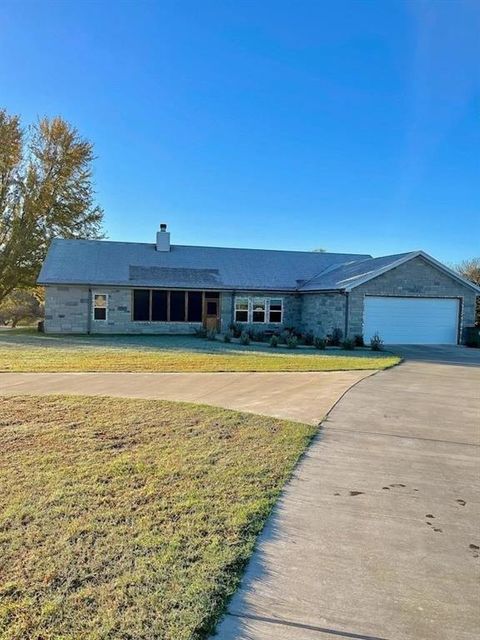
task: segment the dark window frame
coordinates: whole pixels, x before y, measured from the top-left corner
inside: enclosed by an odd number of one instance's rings
[[[136,287],[131,290],[131,321],[137,323],[137,322],[162,323],[202,323],[204,318],[205,297],[209,292],[195,290],[171,289],[172,290],[162,289],[154,289],[143,287]],[[149,296],[148,309],[148,319],[143,319],[139,320],[135,319],[135,291],[147,291]],[[153,300],[154,292],[164,292],[166,295],[167,307],[165,320],[153,320]],[[184,311],[182,319],[171,320],[171,293],[184,294]],[[196,301],[196,312],[194,316],[200,318],[197,320],[191,320],[189,304],[191,294],[193,300],[199,294],[201,299]],[[219,293],[214,293],[215,297],[219,298]]]

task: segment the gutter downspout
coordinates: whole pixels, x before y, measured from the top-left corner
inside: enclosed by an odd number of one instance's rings
[[[92,290],[90,286],[88,289],[88,293],[87,314],[87,335],[91,335],[91,330],[92,308]]]
[[[345,299],[345,339],[349,338],[348,337],[349,327],[349,291],[346,291],[345,294],[346,298]]]

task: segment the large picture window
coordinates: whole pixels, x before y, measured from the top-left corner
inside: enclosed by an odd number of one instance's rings
[[[283,320],[283,299],[279,298],[250,297],[239,297],[235,299],[235,313],[234,311],[235,322],[242,323],[263,323],[280,324]]]
[[[106,321],[107,317],[108,295],[101,293],[93,293],[93,316],[94,320]]]
[[[171,322],[201,322],[203,310],[203,291],[176,291],[141,289],[133,289],[133,321]]]

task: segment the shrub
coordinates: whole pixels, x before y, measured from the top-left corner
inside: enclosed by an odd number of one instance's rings
[[[297,348],[298,344],[298,340],[297,336],[293,335],[289,335],[286,341],[286,344],[289,349],[292,349]]]
[[[229,324],[229,329],[233,336],[233,337],[237,338],[241,337],[242,329],[241,325],[234,323]]]
[[[343,332],[340,328],[336,327],[337,328],[333,328],[332,332],[328,337],[328,341],[329,345],[334,346],[339,346],[343,337]]]
[[[356,334],[354,337],[354,342],[356,347],[363,347],[365,346],[363,334]]]
[[[287,341],[291,334],[290,333],[288,330],[285,330],[281,332],[279,336],[279,343],[282,344],[287,344]]]
[[[314,340],[315,338],[313,334],[314,333],[308,332],[303,335],[304,344],[310,346],[314,344]]]
[[[278,347],[279,342],[279,338],[276,334],[272,335],[269,342],[270,346],[275,348]]]
[[[473,348],[480,348],[480,326],[474,327],[465,327],[465,346]]]
[[[199,328],[195,328],[195,336],[199,338],[206,338],[208,333],[206,329],[207,328],[201,327]]]
[[[215,329],[211,329],[207,334],[207,340],[211,341],[215,341],[217,337],[217,330]]]
[[[252,330],[251,338],[253,341],[260,342],[265,342],[265,335],[263,331],[258,331]]]
[[[377,331],[372,337],[370,341],[370,345],[372,350],[375,351],[379,351],[383,350],[383,341]]]
[[[223,341],[226,343],[230,343],[232,338],[232,336],[230,332],[226,332],[223,337]]]
[[[343,340],[341,344],[342,349],[347,350],[354,350],[355,348],[355,343],[354,339],[348,338],[347,338]]]
[[[314,340],[313,344],[316,349],[320,350],[324,350],[326,347],[326,342],[325,338],[321,337],[315,337]]]
[[[247,331],[243,331],[240,336],[240,343],[243,345],[249,345],[251,340],[249,333]]]

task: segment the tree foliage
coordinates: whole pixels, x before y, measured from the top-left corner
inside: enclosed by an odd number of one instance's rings
[[[5,297],[0,304],[0,322],[3,324],[10,324],[14,328],[19,322],[26,321],[35,321],[42,317],[44,312],[42,292],[38,289],[26,290],[18,289],[13,291]]]
[[[454,267],[457,272],[465,278],[480,286],[480,257],[470,259],[466,259],[459,263]],[[480,296],[478,296],[476,300],[476,324],[480,324]]]
[[[455,265],[455,270],[461,275],[465,278],[480,286],[480,257],[476,257],[478,258],[467,259]]]
[[[96,204],[92,180],[93,144],[81,137],[76,129],[60,117],[40,119],[35,125],[22,129],[19,117],[0,109],[0,302],[14,290],[33,287],[50,242],[54,237],[73,238],[100,238],[103,210]]]

